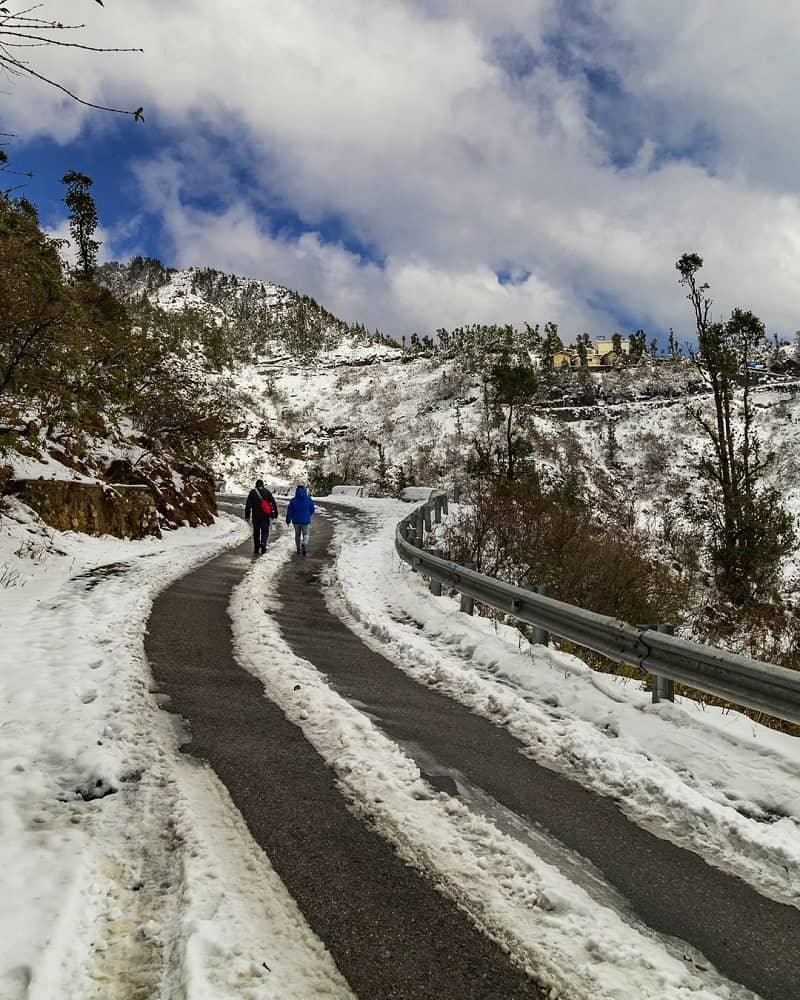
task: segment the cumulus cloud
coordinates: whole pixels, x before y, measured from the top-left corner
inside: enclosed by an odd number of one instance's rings
[[[609,317],[600,313],[587,315],[577,297],[565,303],[559,290],[530,275],[519,276],[516,282],[503,285],[494,271],[485,266],[460,267],[436,262],[431,259],[387,256],[380,265],[338,244],[324,242],[316,232],[306,232],[296,236],[271,232],[261,224],[248,203],[240,199],[217,211],[190,205],[185,196],[185,162],[164,157],[138,167],[137,171],[146,199],[146,208],[161,217],[174,255],[170,258],[179,266],[213,266],[250,277],[264,277],[289,287],[313,290],[313,294],[336,314],[398,335],[473,322],[513,322],[520,324],[531,317],[561,315],[580,328],[589,328],[593,318],[607,324]]]
[[[144,45],[145,56],[74,58],[74,53],[40,50],[48,71],[92,100],[143,105],[169,143],[162,155],[136,167],[148,210],[159,217],[177,263],[212,264],[302,288],[342,315],[398,334],[474,321],[559,321],[567,338],[582,330],[608,334],[622,316],[654,330],[688,326],[672,263],[685,249],[703,252],[720,309],[743,303],[761,313],[771,329],[795,330],[800,208],[792,169],[798,141],[793,125],[800,15],[784,3],[699,0],[689,8],[647,0],[591,0],[580,7],[548,0],[343,0],[339,3],[228,0],[223,10],[211,0],[140,0],[133,20],[130,5],[110,3],[92,21],[92,41]],[[67,141],[80,133],[86,113],[45,89],[27,86],[8,104],[17,130]],[[351,239],[344,246],[321,235],[332,216]],[[304,231],[281,232],[279,218],[289,210]],[[503,285],[496,275],[510,270],[526,277]],[[236,165],[247,161],[248,184],[237,178]],[[227,137],[224,154],[214,156],[215,138]]]

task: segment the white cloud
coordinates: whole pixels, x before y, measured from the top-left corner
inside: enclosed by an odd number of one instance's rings
[[[162,215],[180,263],[210,263],[305,289],[333,310],[398,333],[470,321],[559,321],[567,337],[584,328],[600,334],[612,328],[614,310],[648,327],[689,326],[673,263],[684,249],[702,252],[719,306],[747,305],[763,315],[770,329],[795,330],[800,212],[794,168],[798,149],[794,105],[800,73],[794,54],[800,41],[800,14],[786,4],[698,1],[689,8],[647,0],[590,0],[586,25],[569,23],[556,0],[392,0],[342,0],[338,3],[229,0],[223,9],[210,0],[143,0],[135,6],[111,2],[93,18],[92,37],[107,44],[142,44],[146,55],[88,57],[39,49],[47,71],[92,100],[144,106],[175,141],[156,161],[139,167],[151,209]],[[610,121],[592,120],[589,85],[581,75],[565,75],[559,54],[543,44],[547,34],[560,31],[562,47],[615,73],[641,149],[631,168],[619,169],[608,158]],[[85,114],[44,88],[24,87],[9,105],[17,131],[66,138],[76,135]],[[384,259],[380,267],[314,235],[331,215]],[[517,38],[534,53],[526,76],[507,75],[497,61],[497,38]],[[303,238],[275,236],[262,208],[265,202],[288,206],[308,224]],[[700,129],[712,138],[707,165],[659,158],[663,146],[689,143]],[[252,195],[233,179],[228,157],[246,157],[257,186]],[[532,274],[522,285],[500,285],[493,272],[510,267]],[[224,197],[214,213],[192,206],[211,187]],[[214,135],[233,139],[215,156]]]
[[[148,198],[148,209],[161,215],[175,250],[174,262],[179,266],[214,266],[247,276],[264,277],[290,287],[313,290],[313,294],[338,316],[398,334],[472,322],[523,322],[533,316],[563,315],[582,328],[591,324],[591,318],[608,323],[608,318],[599,314],[587,317],[578,301],[564,302],[559,291],[534,277],[512,285],[502,285],[491,268],[477,266],[469,269],[437,264],[427,259],[387,258],[380,266],[336,244],[323,243],[317,234],[308,232],[296,237],[271,234],[260,226],[247,202],[238,201],[219,213],[187,206],[182,199],[183,174],[179,163],[164,157],[158,162],[139,167],[139,178]]]

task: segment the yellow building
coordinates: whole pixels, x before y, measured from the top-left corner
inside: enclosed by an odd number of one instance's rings
[[[613,339],[600,339],[595,342],[595,354],[601,356],[610,353],[614,351],[614,343]],[[630,350],[630,343],[628,338],[620,336],[620,351],[624,354],[628,354]]]
[[[553,356],[552,365],[555,369],[577,367],[579,364],[579,359],[576,349],[569,348],[556,352]]]
[[[627,338],[621,336],[619,353],[614,350],[614,342],[612,338],[595,340],[593,347],[587,347],[587,364],[589,368],[600,368],[613,366],[620,356],[630,354],[630,344]],[[576,348],[568,347],[554,354],[552,364],[554,369],[579,367],[580,359]]]

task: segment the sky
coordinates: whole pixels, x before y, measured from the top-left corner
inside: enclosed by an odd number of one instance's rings
[[[566,342],[582,331],[598,336],[644,328],[650,336],[689,338],[692,320],[673,264],[684,251],[700,252],[719,318],[738,305],[760,314],[769,333],[794,338],[800,270],[800,135],[796,97],[800,89],[800,8],[777,0],[674,0],[337,0],[228,0],[224,6],[210,0],[48,0],[41,15],[86,22],[71,38],[88,44],[143,47],[144,53],[95,54],[75,49],[32,48],[32,66],[93,102],[145,111],[145,121],[87,110],[37,80],[0,82],[0,131],[13,132],[10,166],[35,172],[25,191],[51,230],[65,232],[62,174],[74,168],[92,176],[106,258],[152,255],[173,266],[207,266],[276,282],[309,294],[337,315],[398,336],[475,322],[557,323]]]

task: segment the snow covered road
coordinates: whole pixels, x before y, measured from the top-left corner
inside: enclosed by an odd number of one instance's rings
[[[561,998],[745,998],[754,994],[718,973],[700,949],[655,933],[602,874],[490,786],[492,778],[456,765],[442,747],[462,741],[444,730],[431,746],[394,730],[382,699],[344,699],[333,671],[330,678],[298,647],[293,596],[316,592],[362,641],[413,679],[422,698],[433,691],[518,747],[513,768],[537,768],[619,806],[636,825],[724,871],[737,873],[763,897],[798,912],[797,862],[800,858],[800,775],[795,741],[730,715],[687,704],[653,706],[637,686],[594,674],[572,657],[523,645],[514,630],[458,615],[451,598],[433,598],[393,554],[393,528],[406,506],[370,500],[343,504],[330,565],[296,565],[287,539],[275,539],[264,559],[237,566],[230,608],[236,657],[259,681],[276,710],[275,723],[298,729],[326,763],[358,826],[377,830],[404,861],[421,870],[485,933]],[[175,716],[160,711],[143,650],[143,626],[155,594],[176,578],[247,536],[242,524],[223,518],[214,528],[176,532],[162,542],[127,543],[65,535],[38,536],[22,523],[0,536],[0,569],[9,583],[0,591],[3,713],[0,719],[0,820],[6,864],[0,874],[0,921],[0,998],[268,998],[353,997],[354,982],[341,974],[292,879],[277,875],[292,837],[273,823],[273,855],[261,851],[216,774],[177,751],[183,734]],[[794,937],[766,943],[776,957],[756,992],[764,997],[797,997]],[[172,638],[202,643],[209,627],[201,608]],[[306,621],[325,642],[323,611]],[[312,551],[322,557],[322,521],[312,536]],[[252,776],[252,795],[262,796],[262,778]],[[620,866],[634,862],[619,846]],[[752,913],[754,942],[762,929]],[[607,836],[595,820],[594,840]],[[313,818],[314,800],[301,803]],[[474,996],[518,996],[496,991]],[[269,705],[258,692],[249,701]]]

